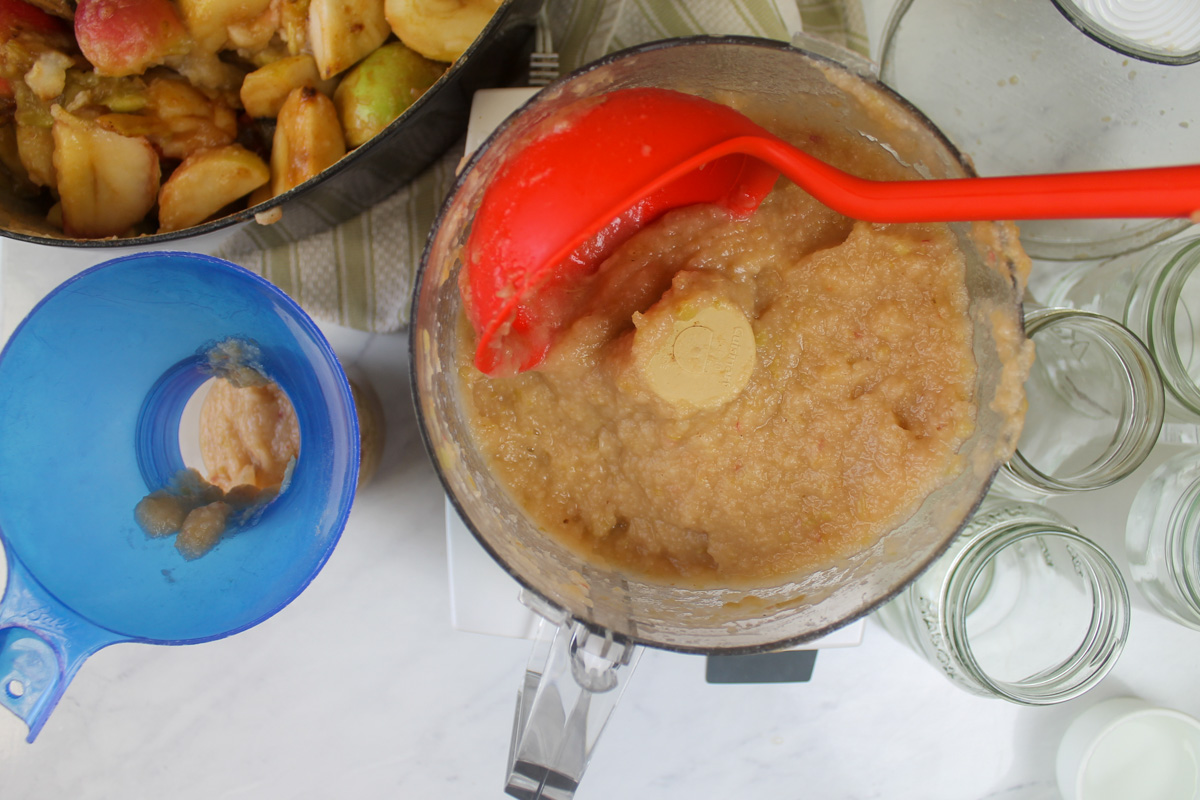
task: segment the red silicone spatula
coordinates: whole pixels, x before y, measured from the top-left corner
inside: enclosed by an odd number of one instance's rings
[[[512,374],[538,365],[563,326],[571,321],[582,279],[594,273],[605,257],[639,228],[672,208],[698,203],[715,203],[742,217],[754,212],[781,173],[831,208],[850,217],[875,222],[921,222],[1020,219],[1189,217],[1200,211],[1200,165],[1103,172],[938,180],[876,181],[857,178],[815,158],[771,134],[729,106],[664,88],[622,89],[584,101],[510,155],[489,184],[474,219],[464,255],[463,290],[466,310],[477,335],[476,366],[488,375]]]

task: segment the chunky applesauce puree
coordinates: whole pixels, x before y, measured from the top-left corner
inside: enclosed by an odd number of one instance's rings
[[[213,549],[232,526],[249,524],[287,483],[301,445],[296,413],[286,393],[256,366],[259,356],[257,345],[249,341],[233,338],[214,344],[205,354],[212,380],[201,407],[199,422],[199,445],[207,479],[194,467],[181,470],[171,477],[170,484],[145,496],[134,509],[135,520],[147,535],[153,538],[175,536],[175,547],[188,561],[201,557]]]
[[[491,465],[519,503],[541,526],[590,558],[643,575],[669,580],[734,582],[813,569],[867,547],[917,508],[956,468],[956,451],[974,429],[974,371],[964,258],[949,227],[937,224],[871,224],[852,221],[831,211],[784,179],[749,220],[733,220],[719,207],[695,206],[676,210],[636,234],[608,259],[595,278],[586,310],[538,369],[511,377],[489,378],[471,366],[474,344],[469,325],[463,322],[459,358],[474,435]],[[814,152],[833,161],[856,158],[882,178],[897,174],[886,155],[853,142],[831,143],[809,136]]]

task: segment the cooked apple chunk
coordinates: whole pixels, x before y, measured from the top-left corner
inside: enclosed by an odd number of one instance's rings
[[[156,202],[161,177],[158,155],[148,140],[142,137],[128,137],[106,130],[93,122],[74,115],[55,105],[50,108],[53,119],[52,133],[54,145],[53,162],[61,204],[64,230],[68,235],[85,238],[99,238],[121,235],[144,218]]]
[[[239,145],[233,144],[197,152],[183,161],[163,184],[159,194],[159,220],[161,232],[180,230],[203,222],[230,204],[270,181],[270,169],[260,157]]]
[[[66,54],[51,50],[46,50],[39,54],[33,65],[24,77],[24,81],[31,91],[42,101],[50,102],[62,94],[66,86],[67,70],[74,65],[74,59]]]
[[[236,112],[218,97],[214,98],[185,81],[175,78],[154,76],[143,93],[144,106],[134,113],[102,113],[96,120],[100,126],[125,136],[145,136],[166,159],[183,159],[195,152],[232,143],[238,134]]]
[[[323,78],[329,78],[346,70],[385,42],[391,31],[385,12],[385,0],[311,0],[309,7],[308,42]]]
[[[253,117],[266,118],[276,117],[286,98],[293,89],[317,85],[321,81],[315,60],[307,53],[280,59],[257,69],[247,75],[241,87],[240,98],[246,113]]]
[[[272,195],[276,196],[304,182],[339,160],[347,150],[337,111],[331,99],[311,86],[293,90],[288,96],[278,114],[271,155],[271,181]]]
[[[228,26],[253,20],[265,13],[273,0],[178,0],[183,19],[196,44],[202,51],[214,53],[222,49],[229,41]]]
[[[453,62],[474,42],[500,6],[502,0],[385,0],[385,14],[391,28],[398,38],[412,49],[434,61]]]
[[[54,143],[51,128],[39,125],[28,125],[17,122],[15,130],[15,136],[18,156],[26,174],[35,185],[49,187],[54,190],[56,180],[53,161]]]

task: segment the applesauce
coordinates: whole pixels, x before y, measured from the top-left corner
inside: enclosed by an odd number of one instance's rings
[[[957,451],[974,430],[975,368],[963,256],[949,227],[937,224],[871,224],[852,221],[828,209],[783,179],[753,216],[741,221],[714,206],[692,206],[669,213],[622,245],[593,277],[581,314],[537,369],[511,377],[489,378],[473,367],[474,336],[465,320],[460,327],[458,358],[467,411],[477,443],[502,483],[541,527],[591,560],[658,580],[732,585],[817,569],[866,548],[914,512],[924,498],[960,470]],[[818,130],[790,129],[790,138],[831,163],[854,163],[859,174],[883,178],[905,175],[887,153],[858,140],[835,141]]]
[[[140,528],[151,538],[175,536],[175,548],[189,561],[209,553],[231,529],[250,525],[287,484],[301,445],[296,411],[283,388],[266,377],[259,366],[261,355],[257,343],[233,337],[212,344],[204,353],[204,371],[214,377],[201,405],[198,442],[207,477],[194,468],[185,468],[172,475],[168,485],[144,496],[134,508],[134,517]]]
[[[222,377],[214,382],[203,404],[200,417],[200,446],[209,481],[227,492],[238,486],[252,486],[258,489],[277,489],[284,482],[287,470],[299,453],[299,430],[295,411],[283,390],[271,381],[260,385],[238,386]]]

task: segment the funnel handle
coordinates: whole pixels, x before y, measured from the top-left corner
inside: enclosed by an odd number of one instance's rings
[[[522,600],[541,615],[534,645],[519,693],[509,757],[506,793],[523,800],[571,800],[585,770],[594,747],[612,711],[619,700],[641,654],[641,647],[615,638],[611,632],[595,630],[523,592]]]
[[[10,710],[26,723],[29,729],[27,742],[33,742],[71,680],[85,660],[104,646],[129,639],[87,621],[60,603],[32,577],[18,559],[10,555],[7,584],[0,606],[0,705]]]

